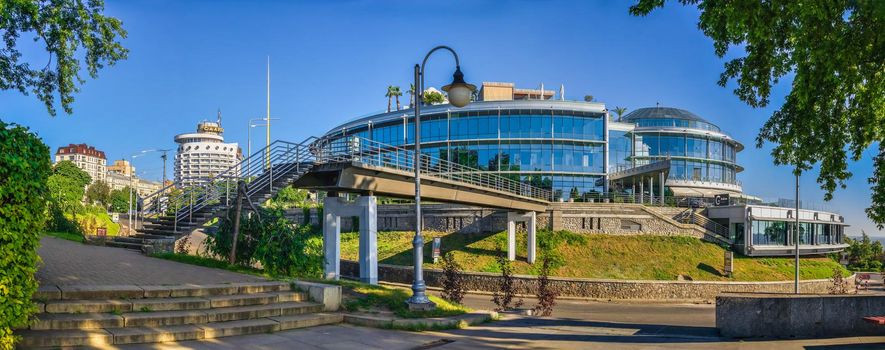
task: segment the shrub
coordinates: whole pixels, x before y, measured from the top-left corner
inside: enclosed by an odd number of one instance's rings
[[[492,301],[496,306],[495,311],[505,311],[522,306],[523,300],[520,298],[514,302],[515,294],[513,271],[512,265],[505,252],[498,245],[495,252],[495,259],[501,270],[501,277],[499,287],[494,291]]]
[[[559,295],[559,291],[550,286],[549,276],[551,260],[549,254],[542,254],[541,269],[537,279],[538,283],[537,292],[538,303],[533,310],[535,315],[542,316],[548,316],[552,315],[553,309],[556,303],[556,299]]]
[[[286,219],[282,210],[259,209],[257,214],[245,210],[241,213],[240,232],[238,237],[235,264],[242,266],[251,266],[257,260],[268,274],[275,275],[318,278],[322,276],[323,258],[322,235],[309,226],[295,226]],[[218,232],[214,235],[207,237],[206,244],[207,250],[215,256],[230,257],[233,229],[233,209],[231,209],[228,216],[220,219]]]
[[[845,277],[842,270],[838,268],[834,268],[833,273],[830,279],[831,285],[829,288],[829,294],[848,294],[848,281],[843,277]]]
[[[460,304],[462,301],[466,292],[464,285],[463,269],[460,264],[457,263],[453,252],[449,252],[442,257],[442,263],[443,275],[441,278],[441,282],[443,289],[442,294],[442,298],[449,301]]]
[[[26,326],[30,314],[36,312],[36,307],[31,301],[32,294],[37,290],[38,284],[34,276],[37,271],[39,236],[43,230],[47,215],[46,204],[49,196],[47,182],[51,172],[49,149],[37,136],[21,126],[6,124],[0,120],[0,204],[0,275],[0,349],[13,349],[15,338],[12,333],[12,328]]]

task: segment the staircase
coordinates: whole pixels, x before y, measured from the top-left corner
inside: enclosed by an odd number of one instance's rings
[[[322,312],[325,305],[309,301],[306,293],[294,290],[285,282],[256,282],[228,284],[168,286],[92,286],[79,291],[75,288],[65,289],[60,293],[39,295],[38,305],[39,311],[29,329],[14,331],[23,338],[18,346],[25,348],[96,346],[193,340],[269,332],[343,322],[343,314]]]
[[[716,241],[729,245],[734,243],[729,237],[730,233],[728,227],[718,223],[699,213],[693,208],[688,208],[672,218],[678,222],[696,225],[701,227],[707,231],[709,237]]]
[[[143,204],[137,216],[142,222],[135,235],[115,237],[104,245],[141,251],[158,242],[164,242],[170,245],[178,238],[190,232],[222,214],[235,203],[237,196],[237,183],[241,180],[247,183],[247,199],[254,204],[260,204],[271,198],[281,189],[287,186],[311,169],[315,159],[310,149],[310,143],[315,138],[310,138],[298,144],[282,141],[276,141],[270,145],[254,153],[227,170],[210,178],[205,184],[184,188],[172,184],[140,200]]]

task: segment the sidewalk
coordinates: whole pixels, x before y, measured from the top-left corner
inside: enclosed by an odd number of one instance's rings
[[[88,245],[45,236],[41,238],[41,246],[37,252],[44,262],[35,275],[41,285],[112,285],[135,284],[165,285],[172,284],[209,284],[264,281],[263,278],[216,269],[174,262],[145,256],[137,252],[124,249]]]

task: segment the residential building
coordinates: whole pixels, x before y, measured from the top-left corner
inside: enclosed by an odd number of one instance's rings
[[[217,122],[205,121],[198,123],[196,133],[184,133],[175,136],[174,141],[179,144],[174,163],[174,175],[177,186],[187,187],[205,183],[214,176],[236,166],[242,158],[241,150],[237,143],[224,143],[223,130],[220,117]]]
[[[161,188],[161,183],[159,182],[147,180],[133,176],[124,175],[116,172],[108,172],[106,180],[111,190],[121,190],[130,185],[140,197],[144,197],[160,190]]]
[[[135,173],[135,167],[131,165],[129,161],[122,159],[118,160],[116,159],[112,165],[107,166],[107,171],[123,175],[128,176]]]
[[[71,161],[81,169],[90,175],[92,182],[97,181],[105,181],[107,169],[106,168],[106,157],[104,152],[97,149],[84,143],[85,144],[70,144],[67,146],[59,147],[55,155],[55,162],[65,161]]]

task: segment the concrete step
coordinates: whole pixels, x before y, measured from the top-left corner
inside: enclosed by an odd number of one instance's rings
[[[144,240],[140,238],[135,237],[119,236],[113,238],[113,242],[126,243],[132,243],[142,245]]]
[[[141,327],[155,327],[198,324],[203,324],[211,322],[222,322],[254,319],[267,317],[296,315],[319,312],[324,308],[322,304],[307,302],[288,302],[286,303],[275,303],[264,305],[257,305],[190,310],[159,311],[137,312],[142,309],[132,309],[134,312],[124,312],[119,314],[105,313],[64,313],[60,314],[44,313],[36,315],[36,321],[31,325],[30,330],[82,330],[106,328]]]
[[[19,347],[24,348],[46,347],[101,346],[141,343],[149,343],[207,339],[229,336],[253,334],[339,323],[343,322],[343,315],[334,313],[318,313],[290,316],[285,316],[203,324],[153,327],[134,327],[80,330],[25,331],[16,333],[22,337]]]
[[[36,301],[45,302],[51,300],[76,300],[80,301],[89,300],[103,301],[119,299],[128,300],[147,298],[204,297],[243,294],[287,292],[292,289],[288,282],[276,281],[253,282],[213,284],[202,285],[198,284],[172,285],[83,285],[41,286],[35,297]]]
[[[45,303],[45,313],[100,313],[140,311],[145,310],[155,311],[194,310],[215,308],[269,304],[281,302],[296,302],[309,300],[305,292],[278,292],[247,294],[238,294],[200,297],[169,297],[122,300],[117,299],[97,300],[50,300]]]
[[[113,240],[105,242],[105,245],[111,247],[122,248],[139,251],[139,253],[142,249],[142,243],[118,242],[120,241]]]

